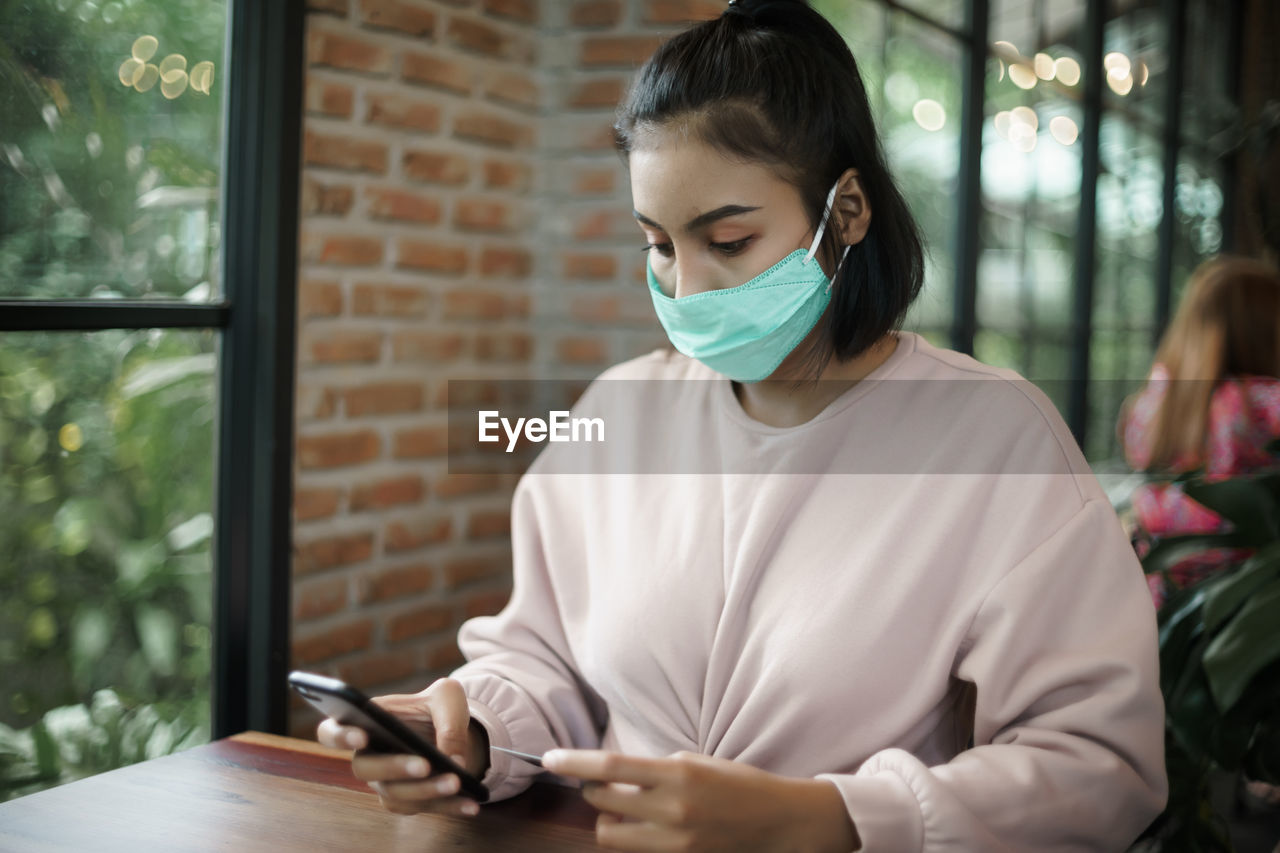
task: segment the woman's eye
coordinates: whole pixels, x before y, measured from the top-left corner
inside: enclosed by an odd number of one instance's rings
[[[750,241],[749,237],[740,240],[726,243],[712,243],[711,246],[716,250],[726,255],[734,255],[742,251]]]
[[[673,253],[673,247],[671,243],[650,243],[642,247],[642,251],[656,250],[661,255],[665,257],[670,257]]]

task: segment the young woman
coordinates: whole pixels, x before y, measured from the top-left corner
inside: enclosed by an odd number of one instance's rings
[[[500,615],[468,621],[458,636],[468,664],[418,694],[383,697],[382,704],[428,731],[503,798],[521,791],[539,771],[488,746],[543,754],[547,770],[584,783],[585,798],[600,809],[599,843],[632,850],[1119,850],[1135,837],[1164,803],[1163,708],[1158,688],[1155,626],[1139,565],[1110,505],[1049,400],[1015,374],[935,346],[898,326],[922,283],[922,255],[916,227],[886,167],[856,63],[837,31],[802,2],[739,2],[666,42],[641,69],[616,122],[617,140],[630,174],[635,216],[646,240],[648,288],[673,346],[606,370],[578,405],[589,414],[623,398],[636,421],[614,449],[571,458],[559,449],[545,451],[519,483],[513,501],[514,596]],[[352,765],[394,812],[477,810],[456,797],[456,779],[423,780],[425,761],[358,751]],[[362,748],[364,733],[325,720],[318,735],[327,744]]]
[[[1201,468],[1207,480],[1221,480],[1276,465],[1266,446],[1280,437],[1280,272],[1256,260],[1221,255],[1202,264],[1190,278],[1180,307],[1159,345],[1147,386],[1127,402],[1118,429],[1128,463],[1136,470],[1178,473]],[[1132,504],[1140,552],[1145,552],[1152,537],[1219,532],[1227,524],[1220,516],[1185,495],[1179,483],[1151,483],[1135,489]],[[1170,568],[1170,578],[1181,588],[1248,554],[1246,549],[1212,549],[1179,562]],[[1147,576],[1157,608],[1169,593],[1160,575]]]

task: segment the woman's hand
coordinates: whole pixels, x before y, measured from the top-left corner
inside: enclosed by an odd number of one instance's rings
[[[475,815],[479,806],[471,799],[458,796],[459,780],[456,774],[449,773],[427,778],[433,772],[428,761],[420,756],[374,752],[368,749],[368,735],[361,728],[343,725],[327,717],[317,728],[318,741],[328,747],[356,749],[352,761],[352,772],[377,792],[384,807],[395,813],[410,814],[425,811],[440,813]],[[412,729],[478,778],[488,769],[488,742],[483,727],[471,721],[466,697],[460,682],[442,677],[420,693],[388,695],[371,700],[401,719]]]
[[[841,853],[859,849],[860,843],[837,788],[824,780],[787,778],[732,761],[682,751],[667,758],[645,758],[593,750],[552,750],[542,757],[546,770],[584,780],[584,798],[602,812],[597,820],[597,840],[602,846],[635,851],[682,850],[837,851]]]

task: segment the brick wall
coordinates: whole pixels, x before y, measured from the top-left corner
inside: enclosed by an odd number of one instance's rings
[[[461,662],[454,636],[463,619],[500,610],[510,594],[509,511],[513,477],[450,472],[446,456],[445,384],[449,379],[591,377],[607,366],[664,344],[644,286],[640,233],[632,221],[627,175],[609,140],[613,110],[633,70],[663,38],[687,21],[721,12],[719,0],[309,0],[300,238],[292,665],[338,675],[374,693],[418,689]],[[315,716],[295,704],[290,728],[304,737],[314,730]]]

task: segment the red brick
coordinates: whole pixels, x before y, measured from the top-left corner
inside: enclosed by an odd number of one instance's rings
[[[464,49],[490,56],[503,56],[509,53],[509,39],[502,31],[486,23],[455,16],[450,22],[447,29],[448,39],[455,45]]]
[[[410,648],[396,650],[364,655],[339,667],[338,674],[341,680],[358,688],[366,690],[419,675],[421,668],[418,663],[418,650]]]
[[[504,609],[511,597],[511,589],[504,588],[499,590],[474,592],[467,597],[464,607],[464,617],[468,619],[484,616],[496,615]]]
[[[345,216],[352,207],[354,194],[350,185],[324,183],[309,177],[304,177],[301,191],[300,209],[303,214],[312,215],[326,215]]]
[[[393,438],[393,456],[398,459],[407,459],[439,456],[445,454],[448,448],[448,429],[442,426],[407,429],[396,432]]]
[[[531,274],[532,266],[532,254],[525,249],[489,247],[482,250],[480,260],[480,272],[484,277],[524,278]]]
[[[336,613],[345,608],[348,602],[348,582],[345,576],[298,580],[293,587],[293,615],[295,623],[319,618]]]
[[[537,85],[528,74],[508,73],[498,73],[491,77],[486,88],[486,94],[493,100],[529,110],[536,110],[540,104],[540,93]]]
[[[347,16],[348,4],[348,0],[307,0],[306,7],[308,13],[314,12],[324,14],[331,14],[337,17],[345,18]]]
[[[381,442],[377,434],[371,430],[298,437],[297,442],[298,466],[303,469],[324,469],[361,464],[376,459],[381,451]]]
[[[484,0],[483,6],[484,12],[497,16],[507,18],[526,24],[535,24],[539,20],[537,0]]]
[[[353,488],[350,500],[350,507],[353,512],[358,511],[384,509],[395,506],[420,502],[425,494],[424,484],[421,476],[409,475],[360,485]]]
[[[430,36],[435,26],[435,12],[400,0],[360,0],[360,10],[363,23],[369,27],[399,31],[415,37]]]
[[[640,65],[652,54],[663,40],[661,36],[593,36],[584,40],[579,62],[582,66],[595,67],[628,67]]]
[[[311,131],[306,131],[304,141],[304,162],[309,165],[382,174],[386,172],[388,160],[388,146],[380,142],[330,135],[324,135]]]
[[[575,298],[572,303],[571,315],[574,320],[589,324],[607,324],[617,322],[620,317],[620,307],[618,298],[613,296],[606,296],[592,299],[584,298]]]
[[[341,496],[341,490],[336,488],[299,488],[294,490],[294,517],[296,521],[301,522],[332,517],[337,511]]]
[[[478,539],[501,538],[510,535],[510,512],[506,510],[501,511],[473,511],[468,518],[466,534],[468,539]]]
[[[684,24],[717,18],[723,12],[726,4],[715,0],[646,0],[643,15],[643,22],[653,24]]]
[[[445,293],[444,319],[499,319],[507,315],[507,301],[501,293],[486,291],[464,290]]]
[[[384,550],[389,553],[405,551],[443,542],[451,536],[452,524],[449,517],[441,517],[426,517],[409,520],[396,520],[388,524],[385,531]]]
[[[397,266],[401,268],[415,269],[444,274],[465,274],[468,265],[467,250],[460,246],[453,246],[408,239],[401,239],[397,245]]]
[[[458,116],[454,123],[454,135],[459,138],[468,139],[503,147],[522,147],[531,144],[533,137],[533,129],[529,124],[517,122],[489,114],[470,112]]]
[[[450,638],[434,648],[427,651],[424,663],[427,671],[452,670],[465,663],[465,659],[458,648],[455,639]]]
[[[471,93],[473,75],[469,65],[462,62],[440,58],[429,54],[410,52],[406,52],[402,59],[402,78],[408,82],[442,89],[459,94],[466,95]]]
[[[424,396],[422,384],[417,382],[384,382],[346,389],[343,393],[346,416],[351,417],[359,417],[369,415],[400,413],[418,411],[422,408]]]
[[[406,176],[419,181],[451,185],[458,185],[466,183],[470,174],[470,165],[467,159],[461,155],[415,150],[404,152],[402,163]]]
[[[494,188],[511,189],[521,191],[528,189],[531,177],[531,169],[527,164],[506,161],[492,160],[486,160],[483,165],[484,183],[487,188]]]
[[[303,382],[298,382],[295,394],[295,403],[297,415],[300,421],[304,421],[308,419],[326,419],[331,417],[336,410],[337,397],[333,390],[328,388],[309,385]]]
[[[306,80],[305,102],[307,112],[326,116],[347,118],[352,115],[354,99],[354,90],[348,85],[320,80],[309,74]]]
[[[421,99],[386,93],[370,93],[366,99],[368,106],[365,119],[368,123],[403,129],[430,133],[439,130],[441,122],[441,111],[438,105]]]
[[[322,31],[311,27],[307,38],[309,63],[314,66],[323,66],[379,75],[388,73],[392,59],[391,51],[381,45],[363,38]]]
[[[611,195],[615,192],[617,176],[616,170],[608,169],[591,169],[579,168],[573,172],[573,190],[576,195]]]
[[[335,331],[316,338],[311,342],[310,351],[312,361],[325,364],[342,363],[373,363],[380,359],[382,344],[381,332],[371,331]]]
[[[428,565],[421,563],[369,572],[357,579],[357,595],[359,603],[364,604],[417,594],[430,589],[435,581],[435,571]]]
[[[475,356],[479,361],[518,362],[528,361],[532,357],[534,343],[532,335],[516,332],[507,332],[503,333],[488,333],[477,336],[475,346]]]
[[[615,108],[625,92],[625,84],[623,79],[619,77],[590,78],[590,80],[576,87],[568,102],[570,108],[581,109]]]
[[[336,626],[326,628],[311,636],[295,638],[292,644],[292,659],[295,666],[306,667],[344,655],[369,648],[373,632],[373,621],[367,617],[355,621]]]
[[[621,0],[585,0],[575,4],[570,14],[570,23],[576,27],[610,27],[618,24],[622,16],[623,8]]]
[[[298,303],[298,315],[303,318],[338,316],[341,312],[343,303],[341,288],[338,282],[309,280],[305,279],[299,282]]]
[[[394,360],[398,362],[436,362],[452,360],[460,356],[464,345],[463,335],[451,332],[406,331],[396,333],[392,342]]]
[[[603,342],[599,338],[577,337],[567,337],[561,339],[557,345],[557,355],[560,361],[571,364],[596,364],[602,362],[606,359],[607,350]]]
[[[302,576],[329,569],[353,564],[367,560],[372,556],[373,546],[373,535],[366,532],[333,537],[296,546],[293,570],[295,575]]]
[[[611,205],[584,215],[576,220],[573,227],[573,237],[578,240],[594,240],[624,238],[635,239],[639,237],[634,220],[629,216],[624,217]],[[639,268],[644,269],[642,263]]]
[[[500,233],[510,230],[512,226],[512,217],[510,206],[504,202],[474,198],[461,198],[456,204],[453,224],[457,229]]]
[[[378,316],[392,318],[415,319],[425,315],[429,296],[425,290],[419,287],[403,285],[368,283],[362,282],[355,285],[353,293],[352,311],[355,316]]]
[[[364,237],[351,237],[312,235],[304,233],[304,260],[313,261],[341,266],[367,266],[379,263],[383,256],[383,245],[380,239]]]
[[[389,643],[398,643],[408,639],[441,632],[452,627],[454,623],[454,612],[452,607],[439,604],[426,604],[400,613],[388,620],[386,637]]]
[[[449,498],[476,494],[497,492],[501,486],[501,482],[497,474],[485,473],[458,472],[446,474],[434,483],[434,492],[436,496],[443,498]]]
[[[506,555],[455,558],[445,564],[443,574],[444,586],[448,589],[453,590],[479,581],[502,576],[510,573],[511,563],[510,557]]]
[[[615,257],[611,255],[603,255],[576,253],[564,253],[562,257],[564,277],[571,279],[588,279],[597,280],[614,278],[617,274],[617,262]]]
[[[440,221],[442,213],[441,205],[436,199],[428,196],[395,189],[376,187],[365,188],[364,193],[369,219],[409,222],[427,224],[434,224]]]

